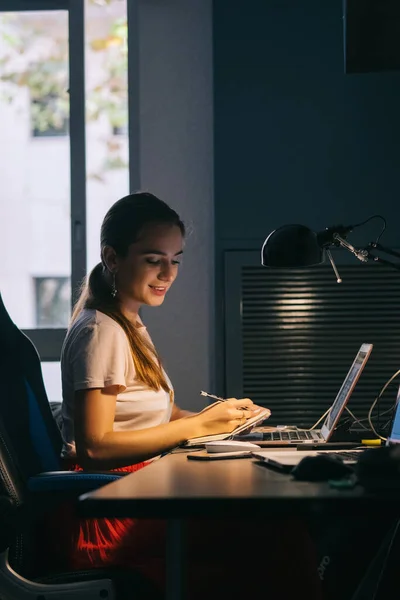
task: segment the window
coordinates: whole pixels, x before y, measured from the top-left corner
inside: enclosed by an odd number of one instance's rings
[[[86,143],[87,169],[87,199],[86,203],[87,215],[87,270],[89,271],[100,261],[99,242],[99,233],[102,219],[112,203],[119,198],[129,193],[128,103],[127,48],[127,0],[113,0],[106,5],[85,0],[85,70],[86,92]]]
[[[66,277],[40,277],[35,279],[36,315],[36,327],[60,327],[67,328],[70,317],[70,298],[71,294],[70,283],[70,279]]]
[[[18,326],[25,329],[66,327],[65,311],[71,312],[71,299],[64,298],[63,313],[59,313],[59,300],[56,288],[50,289],[57,279],[64,281],[71,279],[71,195],[70,140],[68,132],[69,104],[68,84],[69,80],[68,55],[69,26],[67,10],[43,10],[21,11],[0,12],[0,131],[1,189],[0,222],[8,225],[2,227],[2,238],[13,260],[0,263],[0,286],[6,307]],[[38,144],[31,134],[51,136],[44,144]],[[54,300],[56,304],[52,310],[50,305]],[[63,138],[54,139],[56,133]]]
[[[2,228],[2,240],[12,260],[0,263],[0,288],[6,307],[14,321],[33,341],[41,357],[46,386],[50,401],[61,400],[60,352],[71,312],[74,294],[78,289],[86,272],[99,261],[99,232],[102,218],[110,205],[120,197],[139,187],[135,178],[137,171],[134,161],[129,167],[128,106],[133,105],[128,96],[128,20],[136,28],[135,3],[128,5],[127,0],[0,0],[0,182],[2,193],[0,204],[0,222],[8,224]],[[133,64],[130,68],[133,92],[137,91]]]
[[[13,259],[0,265],[0,288],[6,307],[16,324],[32,338],[44,361],[58,361],[74,298],[87,271],[99,261],[99,232],[102,219],[109,206],[118,198],[129,193],[128,78],[128,0],[81,0],[0,0],[0,149],[2,198],[0,204],[0,222],[8,224],[2,230],[2,239]],[[136,24],[130,5],[130,19]]]

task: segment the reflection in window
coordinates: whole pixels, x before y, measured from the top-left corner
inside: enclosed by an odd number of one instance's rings
[[[119,126],[115,125],[112,127],[112,131],[113,135],[123,135],[127,136],[128,134],[128,128],[127,124],[125,125]]]
[[[68,105],[63,98],[52,94],[40,98],[31,100],[31,121],[32,135],[35,137],[62,136],[68,135],[69,129],[69,120],[68,116],[69,112]]]
[[[70,316],[70,299],[71,295],[70,282],[70,278],[64,277],[37,277],[35,281],[36,309],[36,326],[41,327],[67,327]]]

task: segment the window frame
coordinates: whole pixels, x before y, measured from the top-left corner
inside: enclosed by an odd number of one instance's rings
[[[0,0],[0,12],[22,12],[58,10],[69,10],[70,6],[70,0]],[[78,0],[79,3],[82,0]]]

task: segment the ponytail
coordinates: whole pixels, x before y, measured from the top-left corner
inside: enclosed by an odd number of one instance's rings
[[[71,326],[75,321],[83,309],[88,307],[86,305],[89,299],[89,297],[93,295],[91,291],[98,289],[98,282],[100,278],[103,267],[102,263],[100,262],[93,268],[89,275],[84,278],[81,284],[80,289],[80,293],[78,299],[74,305],[72,315],[70,321]]]
[[[121,312],[118,299],[111,294],[111,288],[105,279],[105,268],[100,261],[92,270],[82,283],[79,297],[73,309],[70,325],[75,322],[82,310],[87,309],[98,310],[111,318],[120,325],[128,339],[136,371],[136,377],[153,390],[157,391],[161,388],[168,392],[170,388],[163,372],[160,359],[153,345],[142,336],[137,326]]]

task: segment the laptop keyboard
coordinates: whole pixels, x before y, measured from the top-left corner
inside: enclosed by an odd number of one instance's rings
[[[278,431],[276,432],[263,433],[263,441],[304,441],[311,440],[320,439],[320,436],[316,433],[312,431]]]

